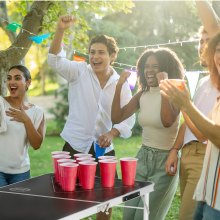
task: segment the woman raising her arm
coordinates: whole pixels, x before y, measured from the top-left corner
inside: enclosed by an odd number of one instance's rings
[[[142,145],[137,155],[138,160],[136,180],[145,181],[151,181],[155,183],[154,190],[150,195],[150,213],[149,220],[160,220],[164,219],[171,203],[177,187],[178,175],[174,176],[167,175],[165,168],[165,164],[168,154],[172,147],[177,134],[179,123],[179,109],[172,105],[167,98],[161,96],[159,85],[160,80],[168,78],[173,79],[177,78],[182,80],[184,70],[182,65],[176,54],[168,48],[162,48],[158,49],[150,49],[145,51],[140,57],[137,63],[137,67],[140,89],[138,93],[134,96],[128,104],[121,108],[120,99],[121,89],[123,84],[129,75],[126,71],[122,73],[117,84],[112,106],[112,121],[117,124],[127,118],[138,110],[140,111],[139,113],[138,120],[143,130],[142,135]],[[123,218],[127,220],[143,219],[143,211],[139,209],[127,209],[126,207]],[[138,198],[126,203],[126,205],[143,207],[143,202]]]

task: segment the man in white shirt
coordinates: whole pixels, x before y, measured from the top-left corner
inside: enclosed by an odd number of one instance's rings
[[[100,147],[106,148],[105,155],[115,155],[112,142],[113,138],[120,136],[124,138],[127,138],[131,136],[131,129],[134,125],[135,119],[134,115],[119,124],[112,125],[111,116],[111,106],[116,86],[119,76],[111,65],[117,57],[118,49],[117,45],[114,39],[105,35],[98,36],[92,39],[89,45],[89,65],[85,62],[79,62],[71,61],[65,58],[65,54],[61,47],[64,31],[74,24],[74,17],[67,15],[59,18],[55,35],[49,51],[48,62],[50,66],[58,71],[60,75],[68,81],[69,85],[68,95],[69,107],[69,114],[61,136],[66,142],[63,149],[71,152],[71,155],[81,152],[86,153],[91,153],[95,156],[94,147],[94,142],[98,141]],[[128,83],[127,82],[123,88],[122,98],[121,98],[123,107],[129,102],[132,96]],[[110,219],[110,215],[104,215],[103,219]],[[102,219],[100,214],[97,219]],[[99,175],[99,171],[97,170],[96,174]]]
[[[57,24],[57,29],[49,51],[48,62],[50,66],[58,71],[60,75],[68,81],[69,85],[68,97],[69,105],[69,114],[64,128],[61,134],[61,136],[74,151],[87,153],[94,150],[91,147],[94,141],[98,140],[100,147],[106,147],[106,153],[112,152],[113,148],[112,141],[114,137],[120,136],[124,138],[130,137],[132,128],[135,120],[134,116],[119,124],[112,125],[111,118],[111,106],[116,86],[119,76],[111,66],[117,56],[118,49],[115,41],[113,38],[103,35],[95,37],[90,43],[89,48],[89,65],[85,62],[79,62],[71,61],[65,58],[65,54],[61,47],[64,31],[74,23],[74,18],[68,15],[66,16],[61,16]],[[131,98],[131,93],[128,83],[124,87],[122,97],[122,105],[127,104]]]

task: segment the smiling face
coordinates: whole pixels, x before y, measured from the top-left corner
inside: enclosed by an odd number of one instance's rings
[[[220,42],[219,42],[216,47],[214,57],[214,62],[216,66],[219,76],[220,74]]]
[[[150,87],[157,87],[158,85],[158,81],[156,77],[156,75],[159,71],[159,64],[155,56],[156,55],[152,55],[148,57],[145,64],[144,70],[145,78],[147,82],[147,85]]]
[[[11,97],[22,97],[24,96],[26,91],[30,84],[30,80],[26,81],[25,77],[24,76],[23,72],[17,69],[11,69],[8,74],[7,77],[7,87]]]
[[[110,64],[113,60],[114,58],[114,54],[109,55],[109,53],[107,49],[106,45],[105,45],[101,43],[95,43],[91,45],[89,53],[89,61],[92,68],[96,74],[104,74],[108,73],[108,71]]]

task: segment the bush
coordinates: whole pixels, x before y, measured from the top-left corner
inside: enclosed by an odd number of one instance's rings
[[[68,115],[68,111],[69,107],[68,102],[68,88],[66,85],[65,87],[55,93],[56,98],[57,96],[58,101],[56,101],[55,105],[56,106],[50,109],[49,108],[49,112],[54,115],[55,121],[55,128],[53,132],[50,128],[50,135],[53,134],[57,134],[58,131],[59,133],[63,129],[66,119]],[[48,132],[47,135],[49,132],[48,130]]]

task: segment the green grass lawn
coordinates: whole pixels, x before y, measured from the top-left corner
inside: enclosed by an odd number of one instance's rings
[[[44,141],[40,149],[36,151],[32,149],[29,150],[30,157],[31,163],[31,173],[32,177],[37,176],[51,172],[53,172],[53,166],[51,156],[51,152],[57,150],[61,150],[63,145],[64,145],[64,142],[60,137],[56,136],[47,136]],[[114,143],[116,152],[118,158],[130,156],[134,157],[138,151],[141,144],[141,138],[139,137],[132,137],[128,139],[123,139],[119,138],[115,139]],[[180,198],[179,194],[179,190],[178,190],[173,201],[168,214],[166,218],[166,220],[177,220],[178,218],[179,206]],[[122,219],[122,208],[117,207],[113,209],[113,211],[112,220],[118,220]],[[117,170],[120,178],[121,176],[120,166],[118,163]],[[95,220],[95,217],[91,218]]]

